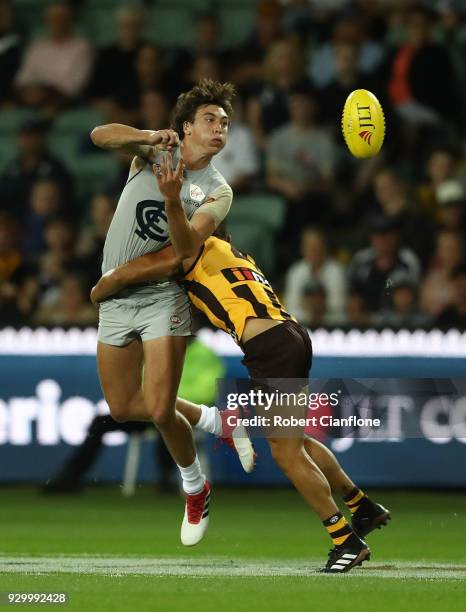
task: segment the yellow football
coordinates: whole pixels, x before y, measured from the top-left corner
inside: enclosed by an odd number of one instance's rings
[[[380,150],[384,141],[385,131],[385,120],[382,108],[376,96],[369,91],[363,89],[359,89],[352,92],[348,97],[344,106],[342,118],[342,130],[345,141],[351,153],[358,158],[367,158],[375,156]]]

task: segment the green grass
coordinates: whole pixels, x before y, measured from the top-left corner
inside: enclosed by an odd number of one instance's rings
[[[466,496],[461,494],[414,492],[374,492],[374,496],[390,508],[394,519],[388,527],[369,536],[373,559],[364,567],[344,576],[319,575],[314,572],[324,561],[331,542],[317,520],[292,490],[214,490],[209,533],[198,547],[186,549],[178,541],[184,502],[176,496],[158,496],[148,488],[140,488],[133,499],[123,499],[117,488],[92,489],[77,497],[42,497],[32,489],[4,487],[0,490],[0,591],[67,591],[70,599],[66,609],[98,612],[110,610],[164,611],[242,611],[347,610],[359,605],[365,610],[445,610],[450,606],[459,610],[466,597],[466,551],[464,532],[466,513]],[[25,606],[20,609],[36,609],[44,606]]]

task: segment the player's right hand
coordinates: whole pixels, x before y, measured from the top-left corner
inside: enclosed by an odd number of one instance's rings
[[[180,143],[178,133],[171,129],[165,129],[152,132],[148,139],[148,144],[155,146],[158,150],[171,151],[174,147],[178,147]]]

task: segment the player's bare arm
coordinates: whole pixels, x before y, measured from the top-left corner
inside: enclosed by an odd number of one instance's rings
[[[133,163],[137,169],[142,168],[146,163],[154,161],[155,150],[165,150],[170,151],[179,145],[179,138],[177,133],[171,129],[159,130],[155,131],[149,130],[142,130],[129,126],[121,124],[106,124],[108,125],[97,126],[91,133],[91,139],[96,146],[108,150],[123,150],[135,156],[136,158]]]
[[[181,157],[177,165],[173,170],[172,154],[168,151],[159,165],[155,164],[153,168],[160,190],[164,197],[165,203],[165,211],[167,215],[170,239],[176,254],[182,259],[194,256],[204,242],[215,231],[215,221],[210,214],[198,213],[190,222],[183,208],[180,197],[180,193],[183,181],[184,162]]]
[[[144,282],[155,281],[162,281],[180,277],[192,264],[195,258],[193,257],[183,260],[177,256],[173,247],[169,246],[156,253],[151,253],[141,256],[106,273],[101,278],[91,291],[91,301],[95,304],[102,302],[123,289],[128,286]]]

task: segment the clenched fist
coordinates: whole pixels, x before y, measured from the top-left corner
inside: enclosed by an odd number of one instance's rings
[[[151,132],[148,136],[147,144],[154,146],[157,150],[162,151],[171,151],[174,147],[178,147],[180,143],[178,133],[171,129],[164,129]]]

